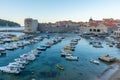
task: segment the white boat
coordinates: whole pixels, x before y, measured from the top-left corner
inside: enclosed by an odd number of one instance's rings
[[[5,48],[0,48],[0,53],[6,53],[6,52]]]
[[[35,56],[39,54],[40,53],[42,52],[38,50],[32,50],[31,53],[32,54],[36,55]]]
[[[32,44],[29,42],[31,41],[25,41],[23,42],[24,46]]]
[[[91,58],[90,62],[95,64],[99,64],[100,62],[96,60],[92,59]]]
[[[73,54],[65,53],[61,53],[61,56],[71,56]]]
[[[79,42],[70,42],[70,45],[75,45]]]
[[[14,65],[19,68],[25,68],[24,64],[17,62],[12,62],[11,64],[10,62],[8,66]]]
[[[18,74],[22,71],[21,70],[18,66],[14,65],[8,65],[10,66],[6,66],[0,67],[0,71],[8,73],[17,74]]]
[[[46,43],[44,46],[48,48],[52,47],[51,46],[50,44]]]
[[[48,48],[47,47],[43,45],[39,47],[36,48],[39,50],[44,51]]]
[[[65,49],[61,50],[61,56],[71,56],[72,55],[72,51],[68,50],[63,50]]]
[[[12,45],[14,49],[20,48],[16,45],[18,44],[14,44]]]
[[[34,54],[28,53],[29,54],[24,54],[20,56],[20,57],[29,61],[32,61],[36,59],[35,55]]]
[[[8,46],[7,45],[6,50],[13,50],[16,49],[12,46]]]
[[[78,42],[78,39],[72,39],[71,42]]]
[[[109,44],[109,47],[113,47],[113,44]]]
[[[94,42],[93,47],[98,48],[103,48],[103,46],[101,44],[95,43]]]
[[[23,47],[24,45],[24,43],[22,42],[18,43],[17,44],[18,47]]]
[[[61,52],[63,53],[67,53],[72,54],[72,51],[70,50],[66,50],[62,49]]]
[[[66,56],[66,58],[65,56],[66,60],[78,61],[78,57],[76,56]]]
[[[15,61],[21,64],[28,64],[30,62],[25,59],[21,58],[17,58],[16,60],[15,58]]]

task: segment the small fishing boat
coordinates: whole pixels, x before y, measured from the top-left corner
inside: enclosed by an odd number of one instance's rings
[[[92,59],[91,58],[90,62],[95,64],[99,64],[100,62],[96,60]]]
[[[56,67],[61,70],[64,70],[64,67],[58,64],[56,64]]]
[[[74,51],[75,49],[75,48],[71,46],[67,46],[63,49],[68,50]]]

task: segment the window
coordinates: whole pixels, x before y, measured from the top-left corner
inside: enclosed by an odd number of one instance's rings
[[[100,32],[100,29],[97,29],[97,32]]]
[[[93,29],[94,32],[96,32],[96,29]]]
[[[90,32],[92,32],[92,29],[90,29]]]

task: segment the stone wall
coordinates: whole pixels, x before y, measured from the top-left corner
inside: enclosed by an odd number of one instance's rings
[[[39,24],[38,27],[38,31],[43,32],[61,32],[59,33],[66,32],[73,32],[77,30],[79,30],[79,26],[55,26],[43,25]]]

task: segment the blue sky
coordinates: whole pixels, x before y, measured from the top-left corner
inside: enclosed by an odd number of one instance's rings
[[[0,18],[17,22],[23,25],[24,21],[24,19],[30,17],[30,18],[34,18],[39,20],[39,22],[53,22],[61,20],[65,20],[82,21],[88,21],[88,20],[91,16],[94,19],[111,18],[120,19],[120,0],[0,0]]]

